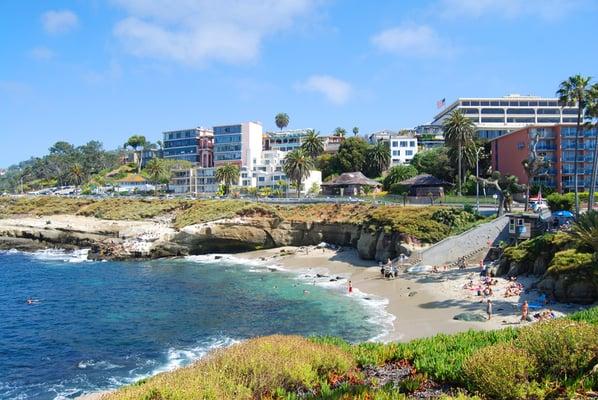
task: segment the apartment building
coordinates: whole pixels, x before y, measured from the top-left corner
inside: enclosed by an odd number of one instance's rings
[[[247,166],[251,168],[254,164],[259,164],[261,160],[261,156],[263,137],[263,131],[261,123],[257,122],[246,122],[238,124],[217,126],[213,127],[214,141],[214,165],[217,166],[232,163],[240,166]]]
[[[396,136],[391,136],[389,140],[390,151],[391,155],[391,166],[409,163],[413,158],[418,151],[418,139],[413,135],[398,135]]]
[[[430,125],[441,127],[453,110],[460,110],[471,119],[474,123],[478,137],[484,139],[492,139],[523,128],[530,125],[547,124],[559,124],[576,123],[577,107],[562,106],[556,98],[548,98],[533,96],[524,96],[517,94],[512,94],[504,97],[488,98],[459,98],[436,115]]]
[[[271,132],[267,132],[264,134],[263,147],[264,150],[292,151],[302,146],[303,140],[309,133],[310,129],[296,129],[294,130],[287,130]]]
[[[213,151],[213,139],[214,137],[212,129],[200,127],[189,129],[163,132],[163,158],[170,159],[185,160],[206,168],[214,166]]]
[[[526,127],[496,138],[491,141],[493,169],[505,174],[510,174],[518,177],[521,183],[528,184],[528,179],[521,162],[530,157],[530,147],[533,139],[537,134],[540,139],[535,149],[551,164],[540,177],[530,184],[537,184],[554,189],[560,193],[574,190],[575,153],[577,152],[577,164],[578,186],[582,191],[589,188],[591,180],[593,154],[598,133],[596,127],[589,129],[581,129],[578,135],[575,124],[557,124],[555,125],[537,125]],[[575,144],[576,135],[578,140],[577,148]]]

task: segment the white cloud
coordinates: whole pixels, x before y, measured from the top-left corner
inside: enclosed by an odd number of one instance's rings
[[[585,0],[440,0],[439,5],[435,8],[440,11],[440,14],[447,17],[480,17],[486,15],[494,17],[513,18],[521,16],[538,16],[544,19],[551,20],[564,16],[571,11],[588,2]]]
[[[217,1],[209,0],[112,0],[129,14],[115,26],[114,33],[122,42],[126,50],[134,55],[174,61],[186,64],[205,64],[211,61],[234,63],[250,62],[256,59],[259,54],[262,41],[267,36],[292,27],[299,17],[307,15],[314,7],[316,0],[221,0]]]
[[[65,33],[71,30],[76,28],[79,24],[79,20],[76,14],[69,10],[65,10],[57,11],[52,10],[46,12],[41,16],[42,24],[46,32],[52,34],[56,34]]]
[[[319,93],[325,96],[327,100],[334,104],[340,105],[346,103],[349,99],[353,90],[349,83],[328,75],[312,75],[304,81],[294,86],[297,91],[314,92]]]
[[[455,51],[451,44],[440,38],[438,34],[430,27],[426,25],[402,25],[385,30],[377,34],[370,39],[373,45],[381,51],[406,56],[417,56],[432,57],[449,55]]]
[[[54,58],[55,54],[52,50],[46,47],[40,46],[41,47],[36,47],[30,50],[28,54],[32,58],[39,61],[47,61],[53,58]]]

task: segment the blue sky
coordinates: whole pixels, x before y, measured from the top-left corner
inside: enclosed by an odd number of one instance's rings
[[[102,141],[107,149],[119,146],[132,134],[144,134],[152,141],[159,140],[161,131],[198,126],[209,126],[251,120],[263,121],[265,129],[274,129],[273,116],[280,111],[289,113],[291,121],[289,128],[311,127],[329,134],[336,126],[359,127],[362,134],[377,130],[407,128],[430,121],[437,111],[435,101],[446,97],[448,103],[460,96],[501,96],[512,93],[552,96],[561,80],[575,73],[598,76],[598,0],[373,0],[113,0],[33,1],[7,0],[0,2],[1,61],[0,66],[0,167],[44,153],[51,144],[62,139],[78,145],[93,139]]]

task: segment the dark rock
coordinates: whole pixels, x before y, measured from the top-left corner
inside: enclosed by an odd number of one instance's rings
[[[486,317],[484,315],[477,313],[461,313],[456,315],[452,318],[455,320],[473,322],[473,321],[478,322],[483,322],[487,321]]]

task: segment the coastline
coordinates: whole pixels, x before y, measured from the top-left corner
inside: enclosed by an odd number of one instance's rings
[[[479,278],[479,267],[471,265],[464,270],[454,269],[436,272],[409,273],[402,269],[396,279],[387,279],[382,277],[377,263],[360,259],[355,249],[346,249],[339,251],[308,246],[303,248],[286,247],[248,252],[234,255],[241,258],[262,260],[266,265],[278,266],[304,276],[325,275],[333,279],[338,276],[346,278],[338,283],[344,285],[346,295],[373,297],[387,300],[384,310],[394,317],[391,330],[375,340],[380,341],[409,341],[414,339],[432,336],[440,333],[449,334],[473,329],[482,330],[490,330],[529,324],[529,322],[520,323],[519,304],[525,300],[534,304],[541,295],[531,288],[535,278],[518,278],[525,289],[521,296],[503,297],[509,281],[503,278],[497,278],[494,295],[488,297],[494,304],[493,318],[486,320],[486,303],[478,296],[470,290],[462,289],[470,279],[475,280]],[[572,305],[557,303],[549,306],[558,315],[565,314],[584,308],[578,305]],[[463,313],[475,314],[484,317],[484,321],[470,321],[454,320],[454,316]],[[352,281],[354,294],[348,294],[348,280]],[[534,314],[548,308],[533,309]]]

